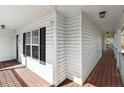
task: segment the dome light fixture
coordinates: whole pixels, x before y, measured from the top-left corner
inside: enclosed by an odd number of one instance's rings
[[[106,12],[107,11],[102,11],[100,12],[99,13],[99,17],[101,18],[105,18]]]
[[[4,30],[6,26],[5,25],[1,25],[1,29],[3,29]]]

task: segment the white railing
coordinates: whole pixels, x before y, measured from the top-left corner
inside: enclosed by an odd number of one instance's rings
[[[117,59],[117,48],[115,47],[113,47],[115,59]]]
[[[113,47],[115,58],[117,62],[117,66],[121,75],[121,78],[124,85],[124,54],[117,51],[117,48]]]

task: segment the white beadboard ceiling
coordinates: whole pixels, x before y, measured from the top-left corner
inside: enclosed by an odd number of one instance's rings
[[[89,18],[92,22],[96,24],[99,28],[105,32],[109,31],[112,32],[116,30],[121,17],[124,9],[124,6],[122,5],[98,5],[100,6],[94,5],[63,5],[65,6],[59,5],[46,5],[24,5],[18,6],[20,5],[12,6],[14,5],[8,6],[8,5],[6,6],[2,5],[4,6],[0,6],[0,24],[5,24],[7,27],[7,29],[15,30],[22,27],[27,24],[33,21],[34,20],[39,18],[43,16],[48,14],[49,13],[54,11],[54,9],[61,12],[63,14],[68,17],[74,16],[75,15],[81,11],[83,11]],[[106,17],[104,19],[100,19],[98,13],[103,10],[107,11]]]

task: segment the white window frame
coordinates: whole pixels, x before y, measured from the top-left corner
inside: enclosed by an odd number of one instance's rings
[[[40,46],[39,37],[40,39],[39,34],[39,27],[38,29],[32,30],[31,33],[31,55],[32,59],[40,60],[40,54],[39,56],[40,52],[39,49],[40,51]],[[33,53],[32,48],[34,46],[38,46],[38,58],[34,58],[32,55],[32,51]],[[33,44],[33,31],[38,31],[38,44]]]

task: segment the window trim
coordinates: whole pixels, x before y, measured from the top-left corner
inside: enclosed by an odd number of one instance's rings
[[[26,32],[25,35],[25,52],[26,56],[25,54],[26,57],[31,57],[31,32]],[[27,43],[26,38],[26,34],[29,33],[30,35],[30,43]],[[26,46],[30,46],[30,56],[27,56],[27,51],[26,53],[27,49],[26,51]]]
[[[39,27],[41,28],[34,29],[31,31],[29,31],[22,34],[25,34],[25,57],[29,57],[33,59],[38,60],[39,63],[45,65],[46,64],[46,27]],[[44,37],[45,42],[44,40],[45,44],[44,47],[45,45],[45,56],[44,54],[45,58],[44,57],[45,60],[41,60],[40,56],[41,58],[41,44],[40,46],[41,42],[41,29],[44,29],[45,33],[45,39]],[[38,31],[38,44],[33,44],[33,36],[32,35],[33,31],[36,31],[34,30]],[[38,46],[38,59],[33,57],[32,54],[33,50],[32,52],[32,47],[34,46]],[[30,33],[30,43],[28,44],[26,44],[26,33]],[[29,45],[30,47],[30,56],[27,56],[26,53],[27,49],[26,51],[26,45]],[[23,45],[23,47],[24,47],[24,46]],[[24,50],[23,49],[23,51],[24,51]]]
[[[33,31],[38,31],[38,44],[33,44],[33,34],[31,34],[31,54],[33,53],[32,48],[34,46],[38,46],[38,58],[35,58],[31,55],[32,59],[40,60],[39,55],[39,46],[40,48],[39,42],[40,44],[39,39],[39,29],[34,29],[36,30],[32,30],[31,33],[33,33]]]

